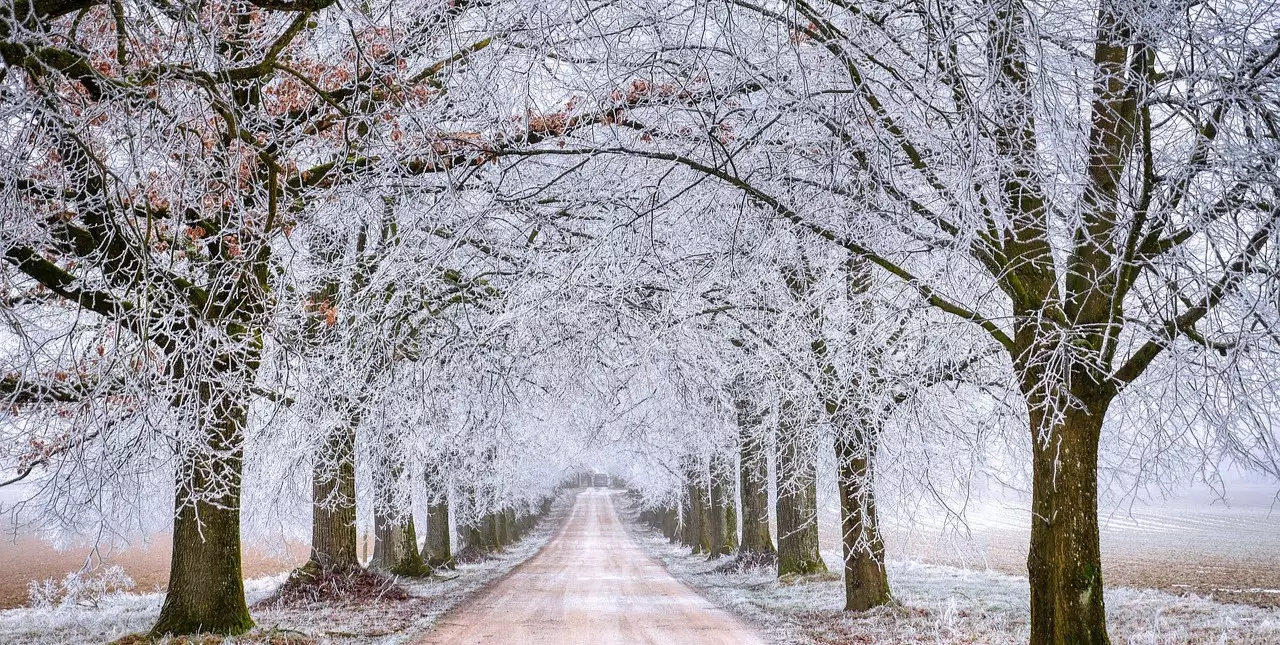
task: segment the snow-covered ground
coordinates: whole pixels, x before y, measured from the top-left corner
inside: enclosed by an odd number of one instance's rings
[[[836,575],[820,576],[788,584],[778,582],[772,569],[738,574],[712,573],[719,562],[688,554],[688,549],[670,544],[659,534],[631,522],[635,537],[653,554],[665,562],[674,575],[761,629],[771,641],[782,644],[891,643],[918,642],[951,643],[1026,643],[1028,636],[1028,590],[1025,576],[894,559],[889,565],[890,584],[899,606],[856,615],[843,613],[843,585]],[[1106,591],[1109,626],[1114,642],[1135,644],[1216,643],[1270,644],[1280,642],[1280,609],[1222,603],[1192,595],[1176,595],[1156,590],[1113,588]],[[825,553],[829,561],[835,554]]]
[[[288,573],[246,580],[246,593],[257,627],[244,637],[225,641],[229,643],[407,643],[431,628],[440,616],[536,553],[559,528],[572,503],[572,495],[559,498],[552,510],[527,537],[488,561],[462,565],[444,577],[422,580],[402,577],[399,582],[413,596],[408,600],[336,605],[327,603],[291,608],[251,607],[255,603],[269,596],[284,582]],[[147,631],[158,615],[163,599],[163,593],[112,592],[73,603],[42,607],[29,607],[0,611],[0,643],[11,645],[47,645],[109,642],[131,634]]]
[[[1181,595],[1189,592],[1221,600],[1261,605],[1280,605],[1280,509],[1275,508],[1277,488],[1274,484],[1239,483],[1228,487],[1225,498],[1201,485],[1156,498],[1104,503],[1100,516],[1104,579],[1107,586],[1155,588]],[[932,512],[906,516],[885,512],[887,544],[892,557],[1017,574],[1024,573],[1029,537],[1030,505],[1025,496],[1004,493],[969,502],[962,523]],[[823,548],[832,550],[828,563],[838,564],[838,510],[830,503],[821,517]]]

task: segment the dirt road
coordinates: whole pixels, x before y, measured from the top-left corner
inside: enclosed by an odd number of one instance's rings
[[[423,643],[429,645],[494,644],[607,644],[756,645],[764,642],[748,628],[670,576],[663,566],[640,549],[622,526],[608,491],[594,489],[581,493],[565,526],[542,551],[467,605],[444,617]]]

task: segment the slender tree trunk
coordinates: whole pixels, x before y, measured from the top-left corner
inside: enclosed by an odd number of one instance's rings
[[[711,537],[710,514],[708,492],[703,483],[703,474],[696,460],[691,460],[687,466],[686,475],[686,494],[688,502],[688,511],[686,521],[685,542],[695,554],[711,553]]]
[[[201,633],[242,634],[254,626],[245,601],[241,559],[240,509],[243,427],[247,411],[235,396],[212,394],[213,385],[202,387],[204,401],[212,403],[209,413],[218,425],[209,431],[209,449],[180,455],[176,475],[175,519],[169,584],[160,614],[151,631],[153,635]]]
[[[732,487],[726,485],[726,478],[731,483],[735,471],[723,455],[712,457],[712,484],[710,493],[711,555],[717,557],[734,553],[737,547],[737,517]]]
[[[713,558],[719,557],[728,553],[725,542],[726,530],[726,522],[725,507],[723,495],[723,486],[713,480],[710,492],[708,513],[709,555]]]
[[[670,542],[674,543],[677,539],[679,535],[679,512],[677,507],[673,506],[662,510],[663,532]]]
[[[1028,558],[1028,568],[1031,596],[1031,639],[1033,643],[1107,645],[1097,506],[1097,476],[1098,444],[1105,415],[1114,394],[1096,386],[1091,390],[1077,391],[1076,396],[1084,408],[1063,404],[1065,410],[1056,422],[1046,417],[1044,406],[1033,406],[1030,417],[1034,440],[1031,543]]]
[[[819,573],[828,570],[819,553],[817,515],[816,460],[812,443],[802,419],[796,419],[794,405],[789,401],[783,403],[780,410],[780,426],[777,465],[778,488],[776,510],[778,525],[778,575]]]
[[[317,457],[313,472],[313,533],[310,560],[305,568],[314,571],[342,571],[360,567],[357,545],[355,475],[355,449],[356,423],[354,419],[331,432]]]
[[[874,433],[859,433],[857,437],[845,437],[837,439],[835,449],[838,468],[838,483],[842,520],[842,539],[844,563],[844,580],[847,611],[863,611],[892,602],[885,565],[885,549],[877,521],[873,469],[875,453]]]
[[[776,553],[770,532],[769,507],[769,479],[767,457],[759,435],[759,417],[749,410],[744,411],[745,402],[739,405],[739,444],[740,448],[739,481],[739,490],[742,513],[742,535],[738,550],[739,554],[745,556],[771,556]]]

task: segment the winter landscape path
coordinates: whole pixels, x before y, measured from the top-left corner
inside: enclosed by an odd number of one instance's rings
[[[609,491],[594,489],[581,493],[565,526],[539,553],[467,605],[443,617],[423,643],[429,645],[496,644],[565,644],[598,645],[644,643],[694,645],[756,645],[764,642],[747,627],[670,576],[663,565],[644,552],[622,526]]]

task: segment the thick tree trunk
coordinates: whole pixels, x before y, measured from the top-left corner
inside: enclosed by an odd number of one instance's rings
[[[500,519],[502,529],[500,533],[500,542],[504,547],[512,544],[518,540],[519,529],[516,525],[516,519],[514,510],[508,509],[502,513]]]
[[[777,466],[778,488],[776,510],[778,526],[778,575],[818,573],[828,571],[819,551],[817,516],[816,457],[809,432],[803,426],[803,420],[794,418],[794,405],[785,401],[780,410],[781,421],[778,442]]]
[[[438,502],[428,506],[427,533],[425,538],[422,556],[425,565],[432,569],[452,568],[454,564],[450,530],[449,525],[449,507],[447,499],[442,499]]]
[[[711,553],[711,537],[710,512],[707,492],[698,478],[692,478],[687,487],[687,495],[689,503],[686,521],[685,543],[696,554]]]
[[[726,512],[723,494],[723,486],[717,482],[713,482],[710,493],[708,514],[709,534],[709,555],[713,558],[719,557],[729,552],[726,546]]]
[[[1106,630],[1097,505],[1097,475],[1098,445],[1105,414],[1114,395],[1104,391],[1076,393],[1084,408],[1069,405],[1056,423],[1046,417],[1044,407],[1032,407],[1031,424],[1034,439],[1031,543],[1028,558],[1028,568],[1031,596],[1031,642],[1058,645],[1107,645],[1109,641]]]
[[[304,568],[312,572],[333,572],[360,568],[356,527],[355,456],[355,420],[333,431],[317,456],[313,471],[313,530],[310,560]]]
[[[464,537],[466,543],[465,548],[467,555],[474,557],[483,557],[498,551],[502,547],[499,541],[498,524],[495,513],[487,513],[467,527]]]
[[[171,565],[168,588],[160,614],[150,633],[156,636],[200,633],[241,634],[254,627],[245,600],[241,562],[240,491],[242,460],[242,432],[246,409],[233,397],[223,395],[209,409],[219,426],[210,430],[208,450],[180,455],[176,476],[177,487]]]
[[[770,532],[769,507],[769,481],[767,457],[758,433],[759,429],[758,422],[744,422],[743,409],[739,406],[739,443],[740,447],[739,486],[742,530],[738,553],[745,556],[775,555],[775,550]]]
[[[374,569],[399,575],[414,576],[426,575],[428,571],[418,551],[416,533],[411,508],[400,508],[395,493],[404,470],[400,459],[396,457],[391,466],[384,468],[383,477],[377,477],[374,507],[374,550],[369,566]]]
[[[375,513],[375,536],[374,551],[370,566],[379,570],[399,575],[412,576],[426,575],[429,571],[418,551],[416,532],[412,516],[405,511],[400,518],[392,514]]]
[[[860,433],[864,440],[845,438],[837,439],[835,448],[838,467],[838,483],[842,520],[842,538],[844,565],[844,580],[847,611],[863,611],[892,602],[885,565],[885,549],[877,521],[873,469],[876,445],[866,442],[868,433]]]

